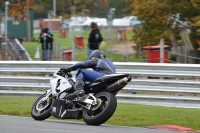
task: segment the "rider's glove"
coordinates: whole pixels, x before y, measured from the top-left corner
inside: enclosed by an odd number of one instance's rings
[[[65,73],[70,72],[69,68],[60,68],[60,72],[61,72]]]

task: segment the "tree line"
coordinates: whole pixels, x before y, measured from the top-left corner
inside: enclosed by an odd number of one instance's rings
[[[171,58],[173,58],[175,62],[184,63],[184,56],[179,55],[185,55],[199,57],[200,53],[200,45],[197,40],[200,40],[200,30],[199,32],[200,24],[200,0],[134,0],[131,6],[133,7],[132,14],[137,16],[142,22],[142,27],[138,29],[134,30],[135,34],[133,37],[133,39],[137,44],[148,45],[157,45],[162,37],[165,41],[165,44],[168,44],[173,52],[179,54],[172,54]],[[187,63],[200,63],[200,60],[186,57],[187,59]],[[140,46],[138,45],[134,48],[137,50]]]
[[[102,17],[107,17],[110,8],[116,8],[115,17],[119,16],[122,17],[128,15],[133,15],[138,16],[138,18],[142,23],[141,27],[133,30],[134,34],[133,37],[133,41],[137,44],[139,44],[134,47],[135,51],[139,49],[139,45],[145,46],[146,45],[157,45],[162,37],[165,41],[165,44],[169,44],[172,48],[171,50],[177,53],[182,54],[187,53],[187,55],[199,57],[200,49],[200,30],[199,32],[200,24],[200,0],[57,0],[56,9],[56,15],[65,18],[69,18],[75,12],[76,15],[82,15],[82,9],[88,9],[88,11],[83,14],[87,16]],[[26,16],[26,11],[27,4],[26,0],[10,0],[10,3],[15,3],[15,6],[11,6],[9,9],[9,16],[13,16],[14,14],[18,14],[18,21],[23,20]],[[35,9],[36,12],[43,13],[53,10],[53,0],[29,0],[29,4],[28,7]],[[175,61],[182,62],[184,57],[172,55]],[[5,5],[3,0],[0,0],[0,6],[2,11],[4,11],[4,7]],[[198,62],[194,59],[188,59],[187,62],[192,63]],[[184,50],[186,46],[187,50]]]

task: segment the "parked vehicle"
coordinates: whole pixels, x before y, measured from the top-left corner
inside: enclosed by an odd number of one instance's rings
[[[141,26],[141,21],[139,21],[137,16],[134,16],[130,17],[130,26],[135,27],[139,26],[140,24]]]
[[[120,18],[116,19],[113,19],[112,25],[115,26],[128,26],[126,27],[130,26],[134,28],[135,27],[137,27],[141,25],[141,21],[138,20],[137,16],[129,16],[122,18],[118,19]]]
[[[127,74],[117,74],[107,75],[100,78],[91,83],[87,82],[84,89],[85,93],[84,97],[80,97],[73,100],[68,100],[66,97],[74,91],[75,80],[75,73],[74,76],[71,72],[65,73],[58,71],[53,74],[53,76],[50,81],[51,89],[48,90],[36,100],[32,107],[31,114],[33,119],[38,120],[44,120],[52,116],[62,119],[79,119],[83,118],[84,122],[89,125],[100,125],[107,121],[114,113],[116,109],[117,105],[117,101],[115,96],[118,92],[120,90],[128,84],[131,80],[131,76]]]

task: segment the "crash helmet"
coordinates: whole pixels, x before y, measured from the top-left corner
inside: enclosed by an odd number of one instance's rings
[[[103,51],[99,50],[94,50],[90,55],[90,59],[97,59],[95,58],[100,59],[104,59],[106,57]]]

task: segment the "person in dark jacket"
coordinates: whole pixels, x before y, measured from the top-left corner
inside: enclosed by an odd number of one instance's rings
[[[43,44],[41,45],[42,53],[42,61],[50,61],[52,57],[53,41],[53,34],[49,32],[48,28],[44,28],[46,29],[42,29],[40,35],[38,39],[38,43],[39,43]]]
[[[95,50],[99,49],[99,46],[100,44],[103,40],[103,38],[101,34],[99,28],[98,30],[98,26],[96,22],[92,22],[90,26],[91,30],[90,35],[89,33],[88,44],[88,60],[89,58],[91,53]]]
[[[71,94],[69,94],[67,98],[68,100],[72,100],[78,97],[82,97],[83,96],[85,92],[84,91],[85,81],[93,82],[94,81],[98,78],[103,76],[116,73],[115,67],[112,62],[111,60],[106,58],[104,52],[100,50],[95,50],[91,53],[89,61],[83,62],[79,62],[67,68],[61,68],[60,71],[66,73],[72,71],[77,71],[76,78],[75,91]],[[91,68],[94,70],[89,70],[84,68]]]

